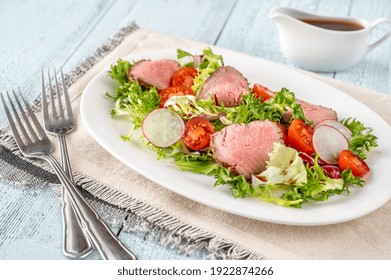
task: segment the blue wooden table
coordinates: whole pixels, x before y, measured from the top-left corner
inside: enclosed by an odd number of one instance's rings
[[[40,96],[40,71],[43,66],[62,66],[65,72],[71,69],[98,47],[120,27],[131,21],[135,21],[140,27],[175,36],[203,42],[247,53],[284,64],[289,64],[280,52],[276,25],[266,16],[273,6],[288,6],[324,15],[361,17],[371,21],[382,16],[391,17],[391,1],[385,0],[275,0],[217,0],[213,1],[199,0],[190,1],[168,0],[87,0],[83,1],[39,0],[16,1],[2,0],[0,4],[0,92],[19,87],[24,89],[30,102]],[[14,186],[8,185],[0,181],[0,259],[66,259],[62,254],[62,228],[59,199],[49,187],[37,193]],[[391,95],[391,39],[372,52],[356,66],[338,73],[320,73],[324,75]],[[205,258],[201,253],[188,256],[156,242],[144,233],[131,233],[119,232],[119,236],[140,259],[194,259]],[[383,25],[375,30],[372,40],[384,33],[390,26]],[[5,113],[0,109],[0,126],[6,125]],[[98,253],[93,253],[88,259],[99,259]],[[118,229],[114,225],[113,230],[118,233]]]

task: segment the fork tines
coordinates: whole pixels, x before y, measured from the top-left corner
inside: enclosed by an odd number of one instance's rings
[[[31,107],[28,103],[19,89],[19,94],[23,102],[25,108],[24,110],[23,106],[14,90],[12,90],[14,102],[8,92],[6,92],[11,111],[8,106],[2,93],[1,97],[9,124],[18,144],[29,144],[43,139],[47,137],[35,115]],[[12,118],[11,110],[13,114]]]
[[[46,130],[52,130],[48,127],[50,123],[49,118],[53,121],[60,120],[73,120],[73,115],[68,92],[63,73],[62,68],[60,68],[59,74],[61,79],[60,83],[55,69],[53,69],[53,74],[54,78],[51,77],[49,68],[47,72],[48,87],[46,86],[45,79],[44,71],[42,68],[42,104],[44,121]],[[47,96],[49,96],[49,100],[50,106],[48,106],[48,100]],[[63,105],[62,97],[65,102],[65,107]],[[57,107],[55,104],[55,99],[57,99]]]

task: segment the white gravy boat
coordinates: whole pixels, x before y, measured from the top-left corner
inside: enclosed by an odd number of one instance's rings
[[[370,23],[366,19],[354,18],[329,17],[316,15],[285,7],[275,7],[269,13],[269,17],[276,22],[279,33],[279,37],[281,50],[284,56],[298,66],[302,68],[314,71],[331,72],[338,71],[352,66],[358,62],[369,52],[382,43],[391,36],[391,30],[385,34],[375,42],[368,44],[368,38],[374,27],[381,23],[391,23],[391,19],[384,17],[378,19]],[[341,24],[341,28],[350,27],[358,30],[350,31],[346,31],[327,29],[313,24],[323,23]],[[307,19],[309,23],[302,21]]]

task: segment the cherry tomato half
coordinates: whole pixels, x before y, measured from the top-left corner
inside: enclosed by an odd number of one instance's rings
[[[352,152],[348,150],[342,150],[338,158],[338,165],[339,167],[342,171],[348,168],[350,168],[352,172],[353,175],[357,177],[362,177],[369,173],[370,169],[364,160],[363,160],[358,156]]]
[[[163,108],[165,103],[170,97],[175,96],[194,95],[194,94],[193,90],[187,87],[181,86],[172,86],[174,87],[169,87],[164,89],[160,91],[159,90],[160,100],[159,106],[162,108]]]
[[[290,125],[288,129],[288,141],[291,147],[295,148],[297,150],[308,154],[311,155],[315,153],[312,140],[314,131],[312,127],[306,124],[303,120],[299,119],[294,119]]]
[[[211,136],[214,132],[214,128],[212,124],[206,119],[202,117],[195,117],[186,122],[185,127],[185,131],[182,137],[183,143],[189,148],[193,150],[200,150],[206,148],[210,144]]]
[[[179,69],[174,75],[172,81],[172,85],[175,86],[182,86],[189,87],[189,89],[192,85],[193,87],[194,79],[198,74],[198,72],[195,68],[186,67]]]
[[[254,94],[256,98],[261,98],[263,102],[273,97],[275,93],[266,87],[263,86],[259,84],[254,84],[253,90],[253,94]]]

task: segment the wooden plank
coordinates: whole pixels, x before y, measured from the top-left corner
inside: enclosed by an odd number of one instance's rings
[[[391,59],[390,55],[391,43],[391,39],[388,40],[368,54],[365,58],[356,65],[345,71],[340,72],[335,75],[335,78],[343,81],[347,81],[361,86],[379,91],[384,93],[391,94]],[[371,22],[378,18],[385,16],[391,17],[391,1],[365,1],[353,0],[351,7],[350,17],[361,17],[366,19]],[[377,27],[370,38],[370,42],[374,41],[387,31],[391,29],[390,24],[384,24]]]
[[[0,60],[2,64],[0,68],[0,89],[5,90],[20,87],[25,91],[30,100],[36,98],[40,92],[40,71],[43,66],[55,66],[62,65],[73,52],[75,46],[79,45],[88,34],[92,26],[98,24],[100,19],[111,6],[112,1],[99,0],[95,1],[51,1],[39,0],[37,1],[24,1],[22,6],[18,7],[14,1],[8,1],[2,4],[2,27],[0,31],[0,37],[2,41],[2,50],[0,54]]]
[[[89,31],[89,35],[83,40],[83,47],[76,50],[77,54],[68,59],[64,69],[68,69],[80,62],[80,59],[89,55],[102,43],[120,27],[128,23],[133,21],[143,28],[175,36],[203,42],[210,44],[214,43],[220,31],[233,8],[235,0],[224,1],[226,0],[210,1],[205,0],[199,1],[153,1],[149,0],[145,1],[135,1],[133,5],[126,0],[119,0],[114,3],[106,14],[101,17],[99,24]]]
[[[62,225],[60,209],[60,202],[52,190],[46,188],[38,193],[33,193],[27,189],[16,188],[1,186],[0,193],[0,259],[66,259],[62,253]]]
[[[234,11],[228,21],[221,35],[216,43],[219,46],[247,53],[252,55],[259,56],[263,58],[280,62],[285,60],[282,56],[279,46],[276,27],[272,21],[268,17],[269,10],[277,4],[270,1],[266,2],[265,1],[261,2],[255,0],[251,1],[238,1]],[[289,1],[281,1],[281,5],[288,5]]]
[[[149,29],[158,32],[189,39],[203,42],[209,44],[213,44],[231,11],[234,6],[235,0],[222,0],[210,1],[206,0],[188,1],[171,0],[163,1],[146,0],[144,1],[138,1],[128,15],[124,18],[124,22],[134,20],[137,24],[143,28]]]
[[[104,43],[105,43],[108,38],[117,32],[119,28],[133,20],[130,19],[125,21],[124,19],[132,10],[137,0],[120,0],[113,2],[105,13],[102,13],[98,23],[91,25],[85,37],[79,39],[79,43],[73,46],[73,51],[66,59],[63,64],[64,70],[66,72],[72,69],[76,65],[77,65],[85,58],[93,54],[94,51]]]
[[[348,17],[351,11],[351,0],[322,0],[320,1],[319,1],[317,6],[315,12],[320,15],[335,17]]]

